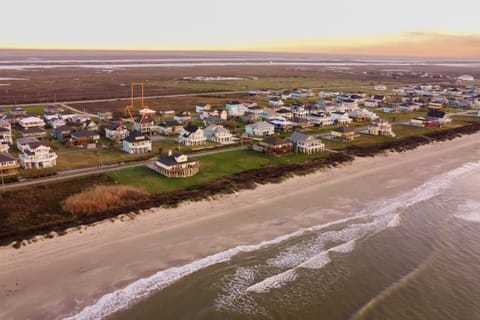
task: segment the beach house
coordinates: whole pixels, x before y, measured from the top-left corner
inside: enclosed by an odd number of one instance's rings
[[[112,124],[105,128],[105,137],[110,140],[118,143],[119,142],[123,141],[129,134],[129,132],[125,125]]]
[[[14,175],[18,174],[18,169],[20,166],[17,158],[16,158],[9,154],[5,152],[0,152],[0,176],[3,178]]]
[[[157,160],[153,166],[150,166],[150,168],[159,173],[169,178],[181,178],[190,177],[194,175],[199,172],[200,166],[198,161],[183,154],[172,154],[170,151],[168,155],[162,155],[157,158]]]
[[[268,137],[252,147],[255,151],[263,152],[267,154],[281,154],[290,153],[293,149],[293,145],[290,141],[277,137]]]
[[[355,140],[359,138],[359,135],[356,133],[355,128],[347,127],[342,127],[332,130],[331,133],[332,139],[337,140],[343,142],[347,142]]]
[[[262,136],[273,135],[275,129],[274,125],[266,122],[256,122],[258,123],[250,124],[245,126],[245,133],[250,136]]]
[[[182,124],[178,123],[179,122],[172,120],[168,120],[170,121],[163,121],[158,124],[159,129],[159,133],[162,135],[175,135],[179,134],[182,130],[183,128]]]
[[[122,148],[123,151],[132,154],[140,154],[147,153],[152,151],[152,144],[150,139],[138,131],[134,131],[129,134],[123,141]]]
[[[33,128],[43,128],[46,124],[44,120],[38,117],[26,117],[19,120],[18,123],[19,126],[24,129]]]
[[[286,139],[293,144],[294,151],[303,153],[310,154],[316,153],[324,151],[325,145],[319,140],[312,136],[297,132],[295,132]]]
[[[73,130],[71,127],[67,126],[62,126],[54,129],[51,134],[56,140],[63,141],[69,141],[71,137],[71,134]]]
[[[226,103],[225,109],[227,110],[228,116],[233,117],[239,117],[243,115],[244,113],[248,111],[248,107],[238,101],[230,101]]]
[[[183,128],[180,134],[179,139],[179,143],[188,146],[192,146],[201,145],[206,143],[207,139],[204,133],[204,130],[194,125],[190,125],[188,126]]]
[[[383,119],[379,118],[371,122],[369,126],[368,127],[368,133],[372,135],[386,136],[390,136],[395,137],[395,134],[392,129],[392,125],[387,121]]]
[[[22,168],[27,169],[38,169],[54,167],[56,164],[57,154],[51,150],[51,147],[47,143],[43,142],[33,142],[29,143],[26,143],[22,149],[23,153],[19,155],[20,164]]]
[[[195,107],[195,112],[197,113],[201,113],[205,111],[209,111],[212,107],[210,104],[204,103],[197,103]]]
[[[225,128],[221,125],[211,125],[207,127],[206,127],[204,131],[204,133],[208,141],[210,141],[221,144],[231,144],[233,141],[233,135]]]
[[[80,146],[84,147],[91,146],[97,144],[100,139],[100,136],[98,132],[88,130],[79,130],[71,133],[70,140],[70,144],[74,146]]]

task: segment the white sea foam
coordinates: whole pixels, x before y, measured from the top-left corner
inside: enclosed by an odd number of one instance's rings
[[[298,266],[299,268],[310,269],[320,269],[327,265],[327,264],[331,262],[331,260],[329,256],[328,251],[325,251],[309,259]]]
[[[328,250],[329,252],[344,253],[348,253],[354,250],[355,246],[355,240],[352,240],[348,242],[341,245],[339,245]]]
[[[392,220],[388,223],[387,227],[393,228],[399,226],[401,222],[401,219],[400,214],[398,214],[394,216]]]
[[[273,276],[253,285],[246,289],[247,292],[265,293],[269,291],[274,288],[279,288],[283,286],[288,282],[294,281],[296,279],[297,275],[295,270],[290,269],[282,273]]]
[[[144,278],[132,283],[124,288],[105,295],[94,304],[86,307],[80,312],[65,319],[76,320],[90,320],[103,318],[115,312],[126,308],[140,299],[172,284],[182,278],[199,270],[221,262],[227,261],[233,256],[242,252],[252,252],[302,235],[307,232],[316,231],[338,224],[344,223],[359,218],[356,216],[309,228],[303,228],[295,232],[255,245],[249,245],[239,246],[201,259],[181,267],[176,267],[161,271],[148,278]],[[397,210],[431,198],[437,195],[456,178],[469,172],[480,169],[480,162],[466,164],[445,174],[440,175],[412,191],[390,200],[383,208],[366,216],[379,216],[393,212]],[[285,283],[296,277],[296,272],[288,270],[280,277],[276,278],[277,283]],[[358,230],[366,230],[371,227],[378,232],[378,226],[383,224],[385,220],[381,219],[370,224],[365,224]],[[396,225],[395,218],[390,217],[383,227],[390,223]],[[356,238],[345,237],[339,236],[346,242]],[[338,235],[344,235],[349,233],[344,232]],[[271,284],[274,280],[269,280]],[[473,215],[468,217],[472,219]]]
[[[480,222],[480,202],[469,200],[463,204],[458,207],[458,212],[459,213],[455,214],[455,217],[465,221],[476,222]]]

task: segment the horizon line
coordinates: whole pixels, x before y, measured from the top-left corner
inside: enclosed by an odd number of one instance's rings
[[[65,52],[124,52],[173,53],[252,53],[275,54],[289,54],[312,55],[335,56],[364,57],[372,57],[405,58],[413,59],[417,58],[428,59],[469,59],[480,60],[474,56],[429,55],[413,54],[411,55],[370,53],[372,54],[362,53],[357,54],[351,53],[320,52],[288,50],[269,50],[233,49],[158,49],[140,48],[136,49],[122,48],[68,48],[54,47],[50,48],[20,47],[0,47],[0,51],[42,51],[46,52],[50,51]]]

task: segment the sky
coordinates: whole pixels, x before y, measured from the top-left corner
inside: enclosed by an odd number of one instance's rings
[[[174,0],[116,0],[17,0],[3,2],[0,23],[0,48],[88,49],[163,50],[224,50],[275,51],[321,53],[423,56],[441,56],[480,57],[480,21],[478,15],[480,4],[477,0],[436,1],[414,0],[391,1],[385,0],[298,0],[292,1],[276,0]]]

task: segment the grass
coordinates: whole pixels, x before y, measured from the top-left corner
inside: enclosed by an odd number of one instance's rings
[[[74,169],[98,166],[101,162],[103,165],[127,161],[138,160],[142,160],[147,158],[154,157],[156,153],[152,152],[147,154],[129,154],[117,149],[111,150],[104,150],[100,151],[92,150],[87,150],[77,149],[80,151],[60,154],[57,160],[57,166],[55,167],[58,171]]]
[[[220,177],[251,169],[259,168],[271,163],[277,163],[286,164],[295,163],[310,158],[327,156],[327,153],[322,153],[315,155],[310,155],[293,153],[285,156],[266,156],[262,153],[248,150],[233,151],[200,157],[200,172],[193,177],[182,179],[171,179],[164,177],[144,166],[120,170],[107,173],[113,179],[120,184],[139,188],[144,187],[150,192],[155,193],[181,189],[202,183],[214,180]]]

